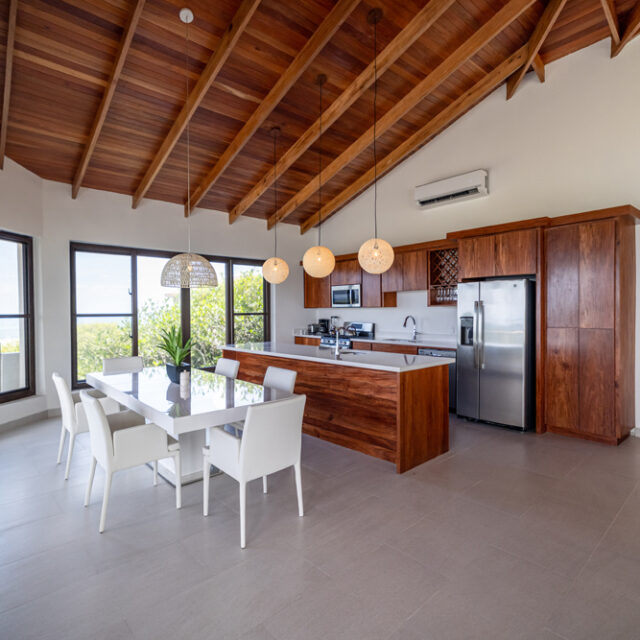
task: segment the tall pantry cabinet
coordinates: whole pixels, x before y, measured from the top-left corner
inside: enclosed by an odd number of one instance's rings
[[[571,217],[552,220],[545,232],[546,286],[545,422],[548,430],[614,444],[625,438],[634,426],[635,312],[635,227],[632,215],[571,223]]]

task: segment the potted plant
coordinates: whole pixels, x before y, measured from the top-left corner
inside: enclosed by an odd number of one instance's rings
[[[191,347],[191,337],[187,342],[183,344],[182,332],[180,328],[173,327],[161,330],[161,341],[157,346],[168,354],[170,361],[166,363],[167,374],[172,383],[180,384],[180,372],[190,369],[190,365],[184,361],[189,355]]]

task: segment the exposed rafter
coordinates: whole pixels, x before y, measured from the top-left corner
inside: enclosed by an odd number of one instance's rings
[[[534,58],[532,62],[532,66],[540,82],[543,83],[545,82],[545,68],[544,63],[542,59],[538,53]]]
[[[382,135],[466,62],[488,43],[532,4],[536,0],[511,0],[457,49],[378,120],[376,125],[378,136]],[[373,125],[326,167],[323,171],[323,180],[328,181],[350,163],[371,144],[374,132]],[[318,189],[318,179],[315,175],[294,197],[269,218],[269,227],[291,214]]]
[[[15,37],[18,0],[11,0],[9,8],[7,30],[7,36],[5,58],[5,69],[3,95],[2,112],[0,119],[0,169],[3,169],[7,137],[9,110],[11,91],[13,60]]]
[[[72,186],[72,197],[76,198],[84,178],[103,126],[120,77],[125,60],[130,47],[146,0],[137,0],[122,35],[112,71],[100,104],[95,116],[93,124],[79,164],[77,168]]]
[[[638,0],[632,12],[623,34],[618,45],[612,48],[612,57],[617,56],[622,50],[640,31],[640,0]]]
[[[602,7],[610,30],[612,41],[612,51],[620,42],[620,29],[619,22],[614,0],[601,0]]]
[[[454,102],[433,118],[425,125],[392,151],[384,158],[377,163],[377,171],[378,177],[388,171],[396,165],[444,130],[458,118],[473,107],[504,82],[506,78],[523,65],[527,57],[527,49],[526,44],[483,78]],[[373,166],[324,206],[321,211],[314,214],[305,220],[300,226],[301,233],[305,233],[316,225],[319,221],[321,215],[323,221],[373,183],[375,175]]]
[[[533,33],[528,43],[528,53],[526,63],[507,81],[507,100],[512,97],[529,69],[560,13],[565,5],[567,0],[551,0],[547,6],[535,28]]]
[[[379,76],[383,73],[452,5],[454,0],[431,0],[389,44],[378,56],[377,64]],[[374,79],[374,66],[372,61],[359,75],[322,114],[322,123],[325,128],[330,127],[371,85]],[[278,170],[284,172],[317,140],[320,130],[320,118],[306,130],[281,158],[278,164]],[[271,168],[231,212],[229,218],[231,223],[248,210],[252,205],[273,183],[274,174]]]
[[[257,8],[261,0],[243,0],[211,57],[181,110],[163,141],[136,190],[133,196],[132,204],[133,208],[137,208],[160,171],[180,138],[190,120],[199,106],[224,65]]]
[[[358,4],[360,0],[339,0],[325,19],[304,46],[265,98],[254,112],[217,161],[191,196],[192,208],[198,205],[205,195],[274,109],[347,18]]]

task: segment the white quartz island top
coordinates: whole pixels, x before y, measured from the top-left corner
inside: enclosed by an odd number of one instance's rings
[[[368,351],[362,351],[344,350],[336,357],[333,348],[310,346],[279,342],[258,342],[254,343],[234,344],[224,346],[223,350],[252,353],[268,356],[288,358],[345,366],[396,372],[402,372],[452,364],[456,361],[448,358]]]

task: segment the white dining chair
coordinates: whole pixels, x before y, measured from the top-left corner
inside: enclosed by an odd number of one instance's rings
[[[215,373],[234,379],[237,378],[239,367],[240,361],[221,357],[218,360],[215,367]]]
[[[144,362],[142,356],[128,356],[130,357],[106,358],[103,359],[103,375],[109,375],[127,373],[134,373],[142,371],[144,367]]]
[[[181,509],[181,464],[179,443],[168,435],[166,431],[154,424],[141,422],[134,412],[120,412],[121,420],[117,425],[109,422],[99,402],[84,391],[80,394],[86,411],[89,426],[92,458],[84,505],[88,507],[97,463],[104,469],[106,476],[99,528],[101,534],[104,530],[113,474],[117,471],[143,465],[170,457],[174,458],[176,485],[176,508]],[[133,417],[122,414],[133,413]]]
[[[246,548],[246,484],[250,481],[284,469],[293,465],[297,493],[298,513],[300,517],[304,515],[301,474],[301,442],[302,422],[306,396],[299,395],[286,399],[249,407],[244,427],[243,437],[239,438],[221,428],[212,429],[210,446],[203,448],[204,467],[203,480],[203,515],[208,516],[210,479],[207,471],[212,464],[239,482],[240,518],[240,547]]]
[[[284,392],[293,393],[294,391],[297,375],[297,371],[270,366],[266,370],[263,379],[263,386],[276,389]]]
[[[84,409],[78,393],[72,394],[64,378],[57,372],[52,372],[52,378],[59,399],[61,414],[61,428],[57,460],[57,464],[61,463],[66,436],[69,432],[69,443],[65,473],[65,480],[69,479],[71,462],[74,449],[75,439],[78,434],[88,431],[88,425]],[[120,406],[118,402],[96,390],[88,392],[100,402],[106,414],[111,415],[120,411]]]

